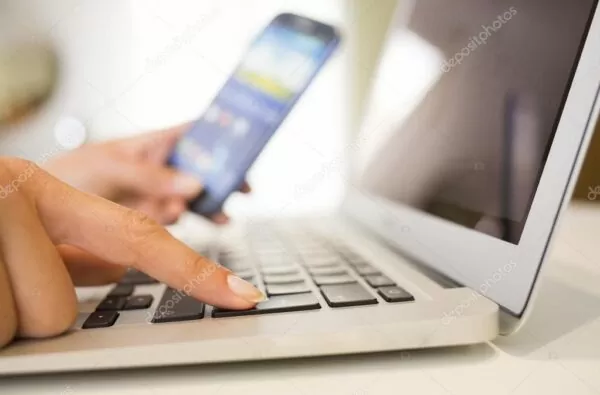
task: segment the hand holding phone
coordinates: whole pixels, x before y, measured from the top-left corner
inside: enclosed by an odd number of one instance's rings
[[[205,186],[203,194],[189,204],[191,211],[206,216],[219,212],[228,196],[242,187],[247,171],[321,68],[337,47],[340,39],[334,27],[301,16],[290,14],[281,14],[274,19],[254,41],[239,65],[204,114],[178,142],[169,161],[171,165],[182,171],[198,177]]]

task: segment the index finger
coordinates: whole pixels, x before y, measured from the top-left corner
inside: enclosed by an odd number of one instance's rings
[[[87,251],[108,262],[135,268],[142,271],[174,288],[181,290],[202,301],[212,305],[234,309],[243,309],[248,308],[265,299],[264,295],[252,285],[236,276],[216,263],[198,254],[183,243],[173,237],[160,225],[141,212],[129,209],[95,196],[89,195],[72,188],[47,174],[42,174],[44,189],[38,188],[36,199],[41,218],[48,233],[55,244],[69,244]]]

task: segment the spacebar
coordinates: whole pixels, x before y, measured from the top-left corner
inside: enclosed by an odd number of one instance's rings
[[[175,290],[171,288],[167,288],[162,297],[157,307],[151,322],[154,323],[158,323],[184,321],[199,319],[203,317],[205,305],[183,292]]]
[[[258,304],[255,308],[247,310],[230,310],[215,308],[212,315],[216,318],[227,317],[275,313],[299,311],[320,309],[321,307],[316,297],[311,294],[294,294],[296,295],[277,296],[269,298],[269,300]]]

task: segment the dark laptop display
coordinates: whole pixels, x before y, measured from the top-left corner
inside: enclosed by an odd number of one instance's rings
[[[365,127],[364,136],[371,148],[363,166],[362,181],[367,190],[390,200],[407,204],[431,214],[518,244],[548,151],[551,145],[592,15],[597,5],[595,0],[535,0],[524,2],[461,0],[449,2],[444,0],[420,0],[415,2],[406,26],[395,26],[390,45],[396,45],[400,53],[406,53],[404,60],[418,69],[406,76],[382,73],[378,85],[396,89],[396,100],[390,111],[407,112],[401,121],[393,126]]]

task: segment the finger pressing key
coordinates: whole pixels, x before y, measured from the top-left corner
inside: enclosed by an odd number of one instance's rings
[[[98,197],[79,192],[49,175],[44,173],[45,180],[37,184],[36,201],[41,219],[54,244],[68,244],[84,250],[106,261],[140,270],[176,289],[181,290],[206,303],[217,306],[234,309],[246,309],[265,299],[264,294],[249,283],[235,276],[228,270],[200,255],[184,244],[171,236],[164,228],[141,212],[125,208]],[[48,195],[56,197],[61,203],[48,199]]]

